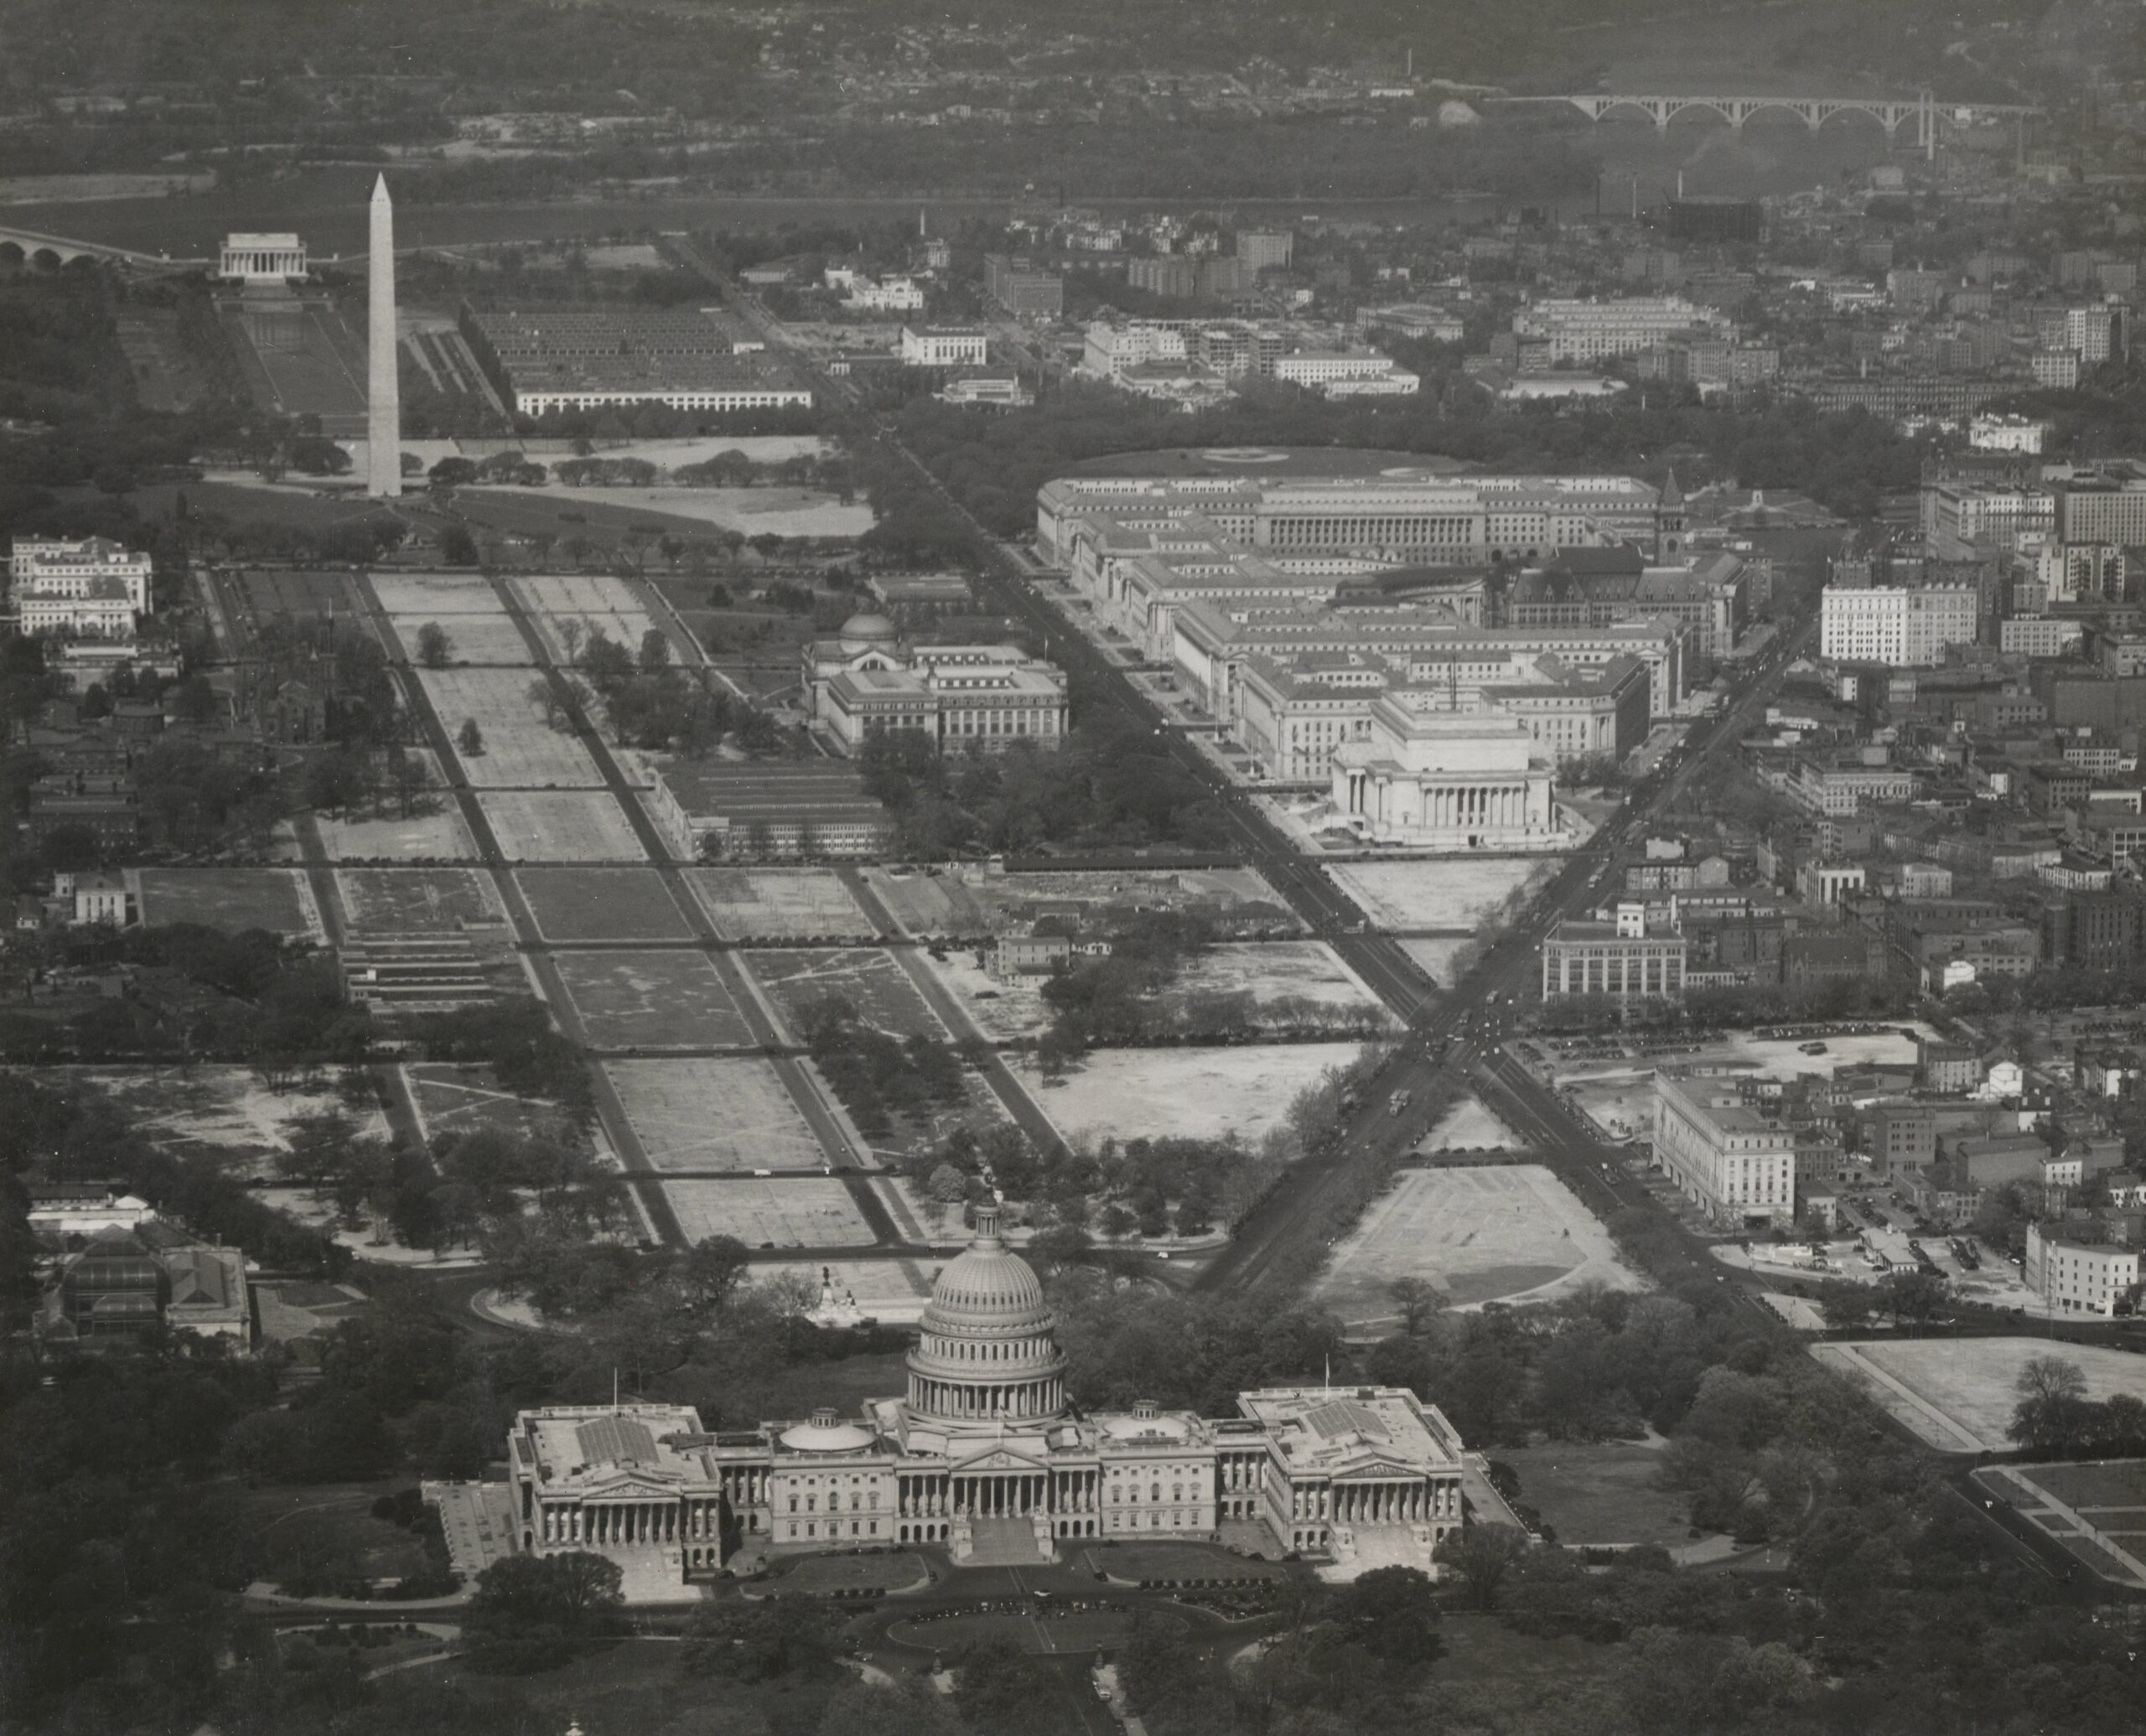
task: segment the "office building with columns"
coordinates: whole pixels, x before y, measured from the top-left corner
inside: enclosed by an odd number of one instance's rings
[[[1345,1571],[1401,1563],[1433,1572],[1433,1549],[1463,1521],[1463,1443],[1442,1413],[1402,1388],[1282,1388],[1241,1394],[1236,1417],[1212,1420],[1143,1402],[1124,1412],[1081,1413],[1068,1402],[1054,1318],[1033,1270],[998,1236],[995,1210],[984,1207],[972,1244],[940,1273],[910,1360],[906,1395],[867,1403],[854,1421],[823,1408],[805,1422],[710,1433],[691,1408],[662,1404],[554,1407],[521,1413],[508,1445],[516,1546],[523,1553],[589,1550],[618,1561],[645,1596],[717,1574],[736,1557],[922,1544],[942,1547],[957,1564],[1015,1565],[1052,1561],[1076,1540],[1140,1536],[1223,1541],[1272,1557],[1294,1551]]]
[[[1330,806],[1337,820],[1369,842],[1428,848],[1549,848],[1571,841],[1558,827],[1552,794],[1552,762],[1538,749],[1527,724],[1506,713],[1447,711],[1435,689],[1410,688],[1385,693],[1371,707],[1365,737],[1340,744],[1333,750]]]

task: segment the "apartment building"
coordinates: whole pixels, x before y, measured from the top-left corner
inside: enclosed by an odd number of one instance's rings
[[[2093,1219],[2051,1224],[2029,1223],[2027,1231],[2023,1278],[2029,1290],[2042,1298],[2050,1312],[2113,1316],[2119,1303],[2128,1301],[2141,1283],[2140,1248],[2111,1240],[2106,1226]]]
[[[2009,553],[2019,548],[2026,538],[2050,531],[2055,521],[2055,491],[2046,488],[1965,482],[1926,483],[1922,491],[1923,528],[1931,552],[1938,560],[1972,560],[1991,552]]]
[[[2129,461],[2066,470],[2055,479],[2057,540],[2066,544],[2101,544],[2127,547],[2146,545],[2146,467]]]
[[[1920,587],[1836,583],[1827,584],[1822,599],[1821,656],[1834,661],[1871,663],[1893,668],[1941,666],[1948,646],[1974,643],[1979,624],[1979,593],[1972,585],[1941,583]]]
[[[2031,658],[2071,657],[2082,652],[2085,639],[2085,623],[2075,618],[2027,615],[2004,619],[1999,625],[1999,647],[2004,653]]]

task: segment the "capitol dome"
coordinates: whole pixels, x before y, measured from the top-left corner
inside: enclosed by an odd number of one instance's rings
[[[922,1321],[919,1346],[910,1355],[908,1408],[914,1416],[943,1421],[1049,1420],[1063,1413],[1065,1358],[1055,1342],[1055,1319],[1034,1270],[999,1236],[996,1206],[978,1207],[976,1239],[940,1273]]]
[[[894,622],[884,614],[874,612],[859,612],[845,620],[839,630],[837,637],[845,645],[862,648],[875,645],[892,646],[899,641],[899,633]]]

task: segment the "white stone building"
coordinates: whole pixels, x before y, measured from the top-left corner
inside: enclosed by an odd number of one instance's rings
[[[2044,1298],[2051,1312],[2112,1315],[2117,1306],[2142,1282],[2139,1248],[2096,1239],[2076,1230],[2067,1235],[2065,1226],[2029,1224],[2023,1274],[2027,1288]]]
[[[306,245],[295,232],[233,232],[226,235],[220,249],[219,277],[250,283],[279,283],[307,275],[308,262]]]
[[[1702,1081],[1656,1073],[1656,1117],[1653,1160],[1708,1216],[1721,1222],[1790,1221],[1795,1212],[1796,1138],[1792,1128],[1765,1117],[1730,1092],[1707,1090]]]
[[[1309,351],[1281,357],[1273,364],[1273,377],[1279,382],[1306,386],[1330,397],[1413,395],[1419,390],[1420,376],[1398,365],[1392,358],[1370,351]]]
[[[1506,713],[1443,711],[1435,692],[1405,689],[1385,693],[1371,707],[1363,737],[1343,741],[1333,749],[1330,805],[1336,818],[1368,842],[1438,849],[1547,848],[1569,839],[1557,824],[1551,760],[1541,753],[1527,725]]]
[[[1054,1317],[1033,1271],[998,1236],[995,1209],[981,1208],[975,1241],[939,1275],[910,1361],[907,1397],[868,1402],[854,1422],[822,1409],[806,1422],[711,1433],[683,1406],[567,1407],[521,1412],[507,1445],[515,1547],[535,1554],[590,1550],[618,1562],[645,1598],[714,1575],[734,1557],[927,1544],[944,1547],[956,1562],[1012,1565],[1051,1561],[1076,1540],[1144,1537],[1222,1540],[1270,1557],[1294,1551],[1341,1570],[1403,1562],[1436,1574],[1431,1552],[1462,1521],[1463,1443],[1442,1414],[1402,1388],[1274,1388],[1241,1394],[1236,1417],[1211,1420],[1143,1402],[1128,1412],[1078,1414],[1068,1404]]]
[[[100,536],[79,541],[18,536],[13,541],[10,559],[10,606],[18,631],[27,635],[55,635],[128,640],[134,636],[137,615],[150,609],[152,563],[148,554],[133,552]]]
[[[2053,426],[2049,422],[2023,417],[1990,412],[1975,415],[1969,423],[1969,445],[1974,450],[2006,451],[2039,455]]]
[[[910,277],[890,276],[876,282],[860,277],[852,278],[842,305],[851,311],[915,312],[925,308],[925,298],[923,290]]]
[[[940,368],[985,365],[987,360],[988,337],[983,327],[916,327],[903,326],[900,334],[899,355],[904,365]]]
[[[1830,660],[1872,663],[1895,668],[1939,666],[1949,646],[1974,643],[1979,628],[1979,597],[1975,587],[1962,583],[1914,587],[1835,584],[1827,586],[1822,596],[1821,656]]]
[[[1685,937],[1671,925],[1650,925],[1645,903],[1625,899],[1609,917],[1567,919],[1554,924],[1542,945],[1542,996],[1545,1003],[1571,997],[1605,997],[1623,1003],[1682,1000],[1688,950]]]
[[[808,717],[847,752],[855,754],[873,733],[914,730],[930,735],[943,749],[1002,749],[1023,740],[1044,749],[1060,746],[1070,724],[1065,676],[1060,669],[1013,645],[908,645],[887,616],[866,613],[849,618],[834,639],[810,641],[804,649],[802,681]]]

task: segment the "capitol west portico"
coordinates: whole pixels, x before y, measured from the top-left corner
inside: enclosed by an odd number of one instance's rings
[[[617,1558],[644,1594],[716,1573],[733,1556],[936,1543],[959,1562],[993,1564],[1051,1560],[1072,1540],[1165,1536],[1226,1542],[1273,1556],[1295,1551],[1347,1569],[1400,1563],[1429,1570],[1437,1541],[1462,1523],[1463,1444],[1441,1413],[1402,1388],[1280,1388],[1241,1394],[1237,1416],[1214,1420],[1143,1402],[1128,1412],[1085,1415],[1068,1403],[1054,1319],[1034,1272],[998,1236],[994,1210],[982,1209],[973,1243],[941,1272],[909,1361],[907,1395],[870,1402],[855,1422],[823,1409],[805,1422],[712,1433],[689,1407],[660,1405],[556,1407],[521,1413],[508,1445],[516,1547],[536,1554],[587,1548]]]

